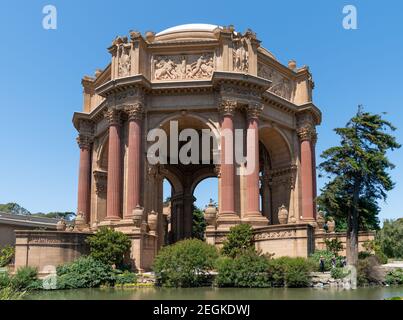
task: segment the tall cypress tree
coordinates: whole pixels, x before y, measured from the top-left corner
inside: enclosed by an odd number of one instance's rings
[[[378,201],[387,199],[387,191],[393,190],[394,184],[388,171],[395,167],[388,159],[386,153],[390,150],[401,148],[394,136],[389,133],[396,129],[391,123],[383,119],[381,115],[364,112],[360,105],[357,112],[344,128],[336,128],[335,132],[340,136],[341,142],[339,146],[332,147],[324,151],[321,156],[325,160],[319,166],[320,171],[325,172],[330,181],[323,187],[321,195],[318,199],[318,203],[329,215],[337,217],[347,217],[347,263],[356,266],[358,258],[358,231],[363,224],[376,221],[379,210]]]

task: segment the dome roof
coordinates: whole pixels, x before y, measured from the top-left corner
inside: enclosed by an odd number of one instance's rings
[[[198,23],[192,23],[190,24],[184,24],[171,27],[159,32],[155,36],[155,41],[161,41],[174,42],[180,40],[206,40],[210,39],[215,40],[216,38],[214,32],[217,28],[222,29],[224,28],[218,25]],[[271,57],[272,59],[277,60],[275,56],[271,52],[264,48],[260,46],[259,51]]]
[[[165,41],[188,40],[196,40],[211,39],[215,39],[214,34],[214,30],[221,27],[217,25],[207,24],[198,24],[185,24],[172,27],[164,30],[160,32],[155,35],[155,41]]]
[[[194,23],[190,24],[185,24],[172,27],[171,27],[160,32],[156,34],[157,37],[163,35],[179,32],[194,31],[200,31],[211,32],[217,28],[221,28],[221,27],[217,25],[207,24],[203,24]]]

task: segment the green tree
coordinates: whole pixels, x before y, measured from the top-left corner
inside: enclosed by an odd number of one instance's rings
[[[400,218],[396,220],[385,220],[382,229],[377,233],[376,238],[376,242],[380,247],[381,251],[389,258],[396,258],[403,259],[403,218]]]
[[[127,235],[121,232],[105,227],[101,227],[95,234],[87,238],[86,241],[89,245],[90,249],[90,256],[96,260],[100,261],[105,264],[109,265],[113,265],[120,266],[123,262],[124,256],[129,250],[131,246],[131,242]]]
[[[50,218],[55,218],[60,219],[62,218],[66,220],[71,221],[77,215],[73,212],[50,212],[48,213],[40,213],[30,214],[33,216],[43,217]]]
[[[193,214],[192,233],[192,237],[197,239],[204,240],[204,235],[206,227],[206,222],[205,220],[203,211],[197,207],[193,205]]]
[[[383,119],[381,115],[364,112],[360,106],[357,112],[344,128],[336,128],[335,132],[342,138],[339,146],[332,147],[324,151],[321,156],[324,160],[319,167],[321,171],[326,173],[331,180],[324,187],[318,201],[322,207],[326,208],[327,213],[333,216],[344,216],[347,220],[347,260],[350,265],[357,265],[358,255],[358,235],[359,227],[367,221],[374,221],[379,211],[378,201],[381,199],[385,200],[387,196],[386,192],[391,190],[394,186],[388,171],[395,166],[389,161],[386,155],[387,151],[396,149],[400,147],[395,138],[388,132],[396,130],[394,126],[389,122]]]
[[[235,226],[231,227],[227,237],[223,244],[222,251],[223,254],[233,258],[242,253],[249,250],[254,250],[253,235],[252,227],[248,224],[240,224]]]
[[[22,215],[30,215],[31,213],[29,211],[18,204],[16,203],[7,203],[5,204],[0,204],[0,212]]]

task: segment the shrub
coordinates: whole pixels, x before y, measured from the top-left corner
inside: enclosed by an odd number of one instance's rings
[[[386,274],[385,281],[387,284],[392,285],[402,285],[403,283],[403,269],[401,268],[399,268],[392,271],[390,271]]]
[[[82,257],[73,262],[57,267],[57,289],[64,289],[87,288],[97,287],[101,285],[105,285],[113,284],[115,278],[113,270],[111,266],[103,263],[102,262],[91,257]]]
[[[0,250],[0,267],[4,267],[8,265],[12,260],[15,252],[15,250],[13,247],[9,246],[6,246]]]
[[[382,228],[377,234],[376,238],[376,242],[380,247],[381,251],[389,258],[403,258],[403,241],[400,240],[403,238],[403,218],[400,218],[396,220],[385,220]]]
[[[105,227],[101,227],[95,234],[87,238],[86,241],[90,247],[90,256],[96,260],[98,260],[105,264],[112,265],[120,266],[123,262],[124,254],[128,252],[131,246],[131,242],[127,235],[121,232]]]
[[[122,272],[124,273],[119,273],[119,272],[115,274],[115,285],[132,284],[137,282],[137,274],[127,271]]]
[[[0,273],[0,289],[5,288],[11,285],[11,279],[8,274],[9,273]]]
[[[331,252],[336,256],[338,256],[338,254],[343,248],[342,242],[336,238],[334,239],[330,239],[332,240],[326,239],[324,240],[327,250]]]
[[[189,239],[187,240],[183,240],[176,243],[162,248],[155,259],[154,262],[153,268],[156,274],[158,284],[170,287],[187,287],[200,286],[207,278],[207,272],[212,269],[218,256],[217,251],[215,247],[197,239]]]
[[[254,250],[253,236],[252,227],[248,224],[240,224],[230,228],[230,231],[228,235],[226,240],[224,241],[222,249],[222,253],[227,256],[234,258],[236,255],[241,254],[246,250]]]
[[[298,257],[296,258],[290,258],[288,265],[286,265],[285,283],[287,287],[305,287],[309,285],[310,281],[310,265],[305,258]]]
[[[39,289],[41,285],[41,281],[37,279],[37,269],[32,267],[19,267],[15,275],[11,278],[11,287],[16,290],[32,290]]]
[[[379,262],[379,263],[384,264],[385,264],[388,262],[388,258],[387,257],[383,252],[380,245],[375,241],[373,240],[370,241],[366,241],[363,245],[366,251],[363,251],[370,254],[371,255],[375,255]]]
[[[311,263],[314,267],[313,271],[320,271],[320,266],[319,261],[321,256],[323,256],[325,263],[325,271],[330,271],[332,268],[331,259],[336,255],[332,252],[327,250],[316,250],[309,258],[309,259]],[[343,257],[339,256],[336,256],[336,267],[342,267],[342,261]]]
[[[27,293],[24,291],[19,291],[15,289],[10,286],[9,286],[2,288],[0,286],[0,300],[19,300],[23,298],[23,296]]]
[[[378,259],[374,256],[371,256],[367,258],[362,260],[358,260],[357,271],[357,279],[358,285],[362,286],[365,285],[373,283],[378,284],[382,282],[383,281],[383,277],[381,273],[378,269],[379,263]]]
[[[310,273],[312,270],[312,264],[309,260],[299,257],[295,258],[287,257],[281,257],[281,258],[269,260],[268,271],[268,278],[271,285],[276,287],[280,286],[295,287],[305,287],[309,285],[310,281]]]
[[[349,273],[344,272],[344,269],[339,267],[336,267],[331,269],[331,277],[334,279],[341,279],[345,278],[348,274]]]
[[[264,256],[260,256],[256,253],[250,250],[248,250],[238,255],[234,258],[226,257],[217,260],[217,268],[218,274],[215,280],[217,286],[222,287],[268,287],[269,285],[267,272],[268,264],[268,259]]]

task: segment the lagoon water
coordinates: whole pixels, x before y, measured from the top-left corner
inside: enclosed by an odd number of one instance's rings
[[[30,300],[34,300],[38,299],[45,300],[63,300],[67,299],[78,300],[193,300],[214,300],[218,299],[225,300],[241,300],[245,299],[250,300],[380,300],[397,296],[403,297],[403,286],[397,286],[395,287],[377,287],[359,288],[355,290],[348,290],[333,288],[264,288],[260,289],[254,288],[212,288],[208,287],[198,288],[138,288],[116,289],[112,288],[98,289],[88,289],[45,291],[34,292],[26,296],[25,299]]]

